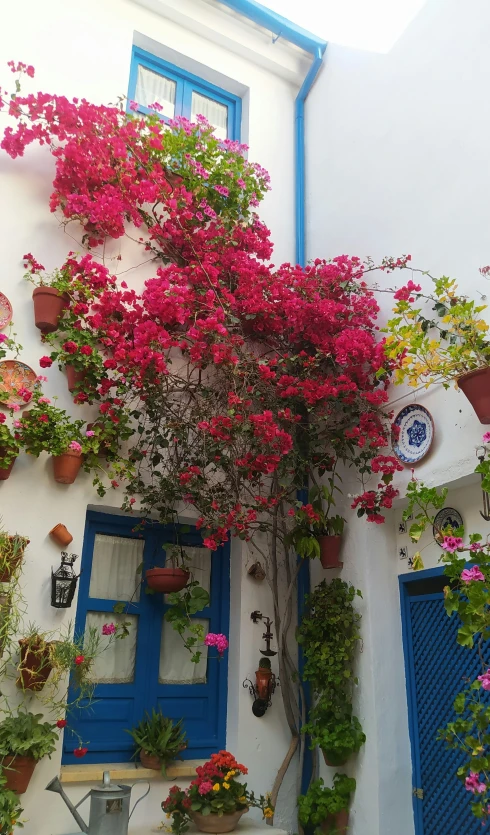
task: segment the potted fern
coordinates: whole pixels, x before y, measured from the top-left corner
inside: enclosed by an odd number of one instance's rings
[[[164,716],[161,712],[153,709],[151,714],[147,713],[135,728],[127,731],[133,739],[135,744],[135,756],[139,755],[141,763],[143,767],[161,771],[162,775],[166,778],[166,770],[168,763],[180,757],[181,752],[187,747],[186,734],[182,727],[183,719],[175,723],[170,719]]]

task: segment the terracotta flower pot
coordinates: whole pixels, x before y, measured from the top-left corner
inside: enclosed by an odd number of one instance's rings
[[[74,450],[68,450],[60,456],[53,456],[53,468],[55,481],[62,484],[72,484],[75,480],[78,474],[82,464],[82,455],[78,452]]]
[[[490,366],[476,370],[463,375],[457,379],[458,386],[470,402],[477,416],[482,424],[490,424]]]
[[[334,833],[334,835],[347,835],[349,816],[349,809],[344,809],[334,815],[329,815],[326,820],[321,826],[321,830],[326,835],[330,835],[330,833]]]
[[[272,671],[268,668],[260,668],[255,672],[257,697],[267,702],[269,699],[270,684],[272,676]]]
[[[179,568],[155,568],[147,570],[145,576],[148,586],[155,591],[165,593],[177,592],[183,589],[189,580],[190,572],[184,570]]]
[[[338,535],[330,535],[326,536],[319,536],[318,538],[320,546],[320,558],[321,564],[324,569],[331,569],[342,568],[343,564],[339,559],[342,540],[342,536]]]
[[[67,530],[66,526],[59,522],[49,533],[55,542],[62,547],[66,547],[73,541],[73,537],[69,531]]]
[[[65,368],[69,392],[74,392],[77,388],[79,383],[83,383],[85,380],[87,375],[85,370],[77,371],[74,366],[67,364]]]
[[[322,748],[321,750],[326,765],[330,767],[336,767],[343,766],[347,762],[349,755],[342,755],[338,753],[334,752],[328,751]]]
[[[35,759],[25,756],[6,756],[1,759],[2,769],[2,773],[7,782],[5,788],[9,789],[17,794],[25,794],[37,763]]]
[[[214,814],[210,814],[205,816],[197,812],[190,812],[190,815],[198,830],[205,833],[213,833],[217,835],[234,831],[242,815],[249,811],[248,808],[225,814],[221,816]]]
[[[16,460],[17,455],[6,468],[0,468],[0,480],[7,480],[9,477]],[[6,453],[5,447],[0,446],[0,458],[4,457]]]
[[[141,765],[145,768],[156,770],[160,771],[162,764],[162,760],[158,756],[149,754],[149,753],[143,750],[140,753],[140,759]]]
[[[34,289],[33,293],[34,313],[36,327],[45,332],[52,332],[57,329],[60,317],[63,311],[69,305],[69,296],[65,294],[61,294],[55,289],[50,287],[42,286]]]
[[[16,681],[17,687],[24,690],[28,690],[38,692],[42,690],[52,670],[52,666],[50,658],[50,650],[52,643],[47,643],[41,642],[37,645],[33,640],[19,639],[20,651],[20,660],[18,669],[19,675]]]
[[[4,555],[0,551],[0,583],[6,583],[10,581],[23,559],[24,553],[24,547],[19,547],[16,554],[11,556]],[[8,537],[12,541],[15,537]],[[27,540],[25,545],[29,544],[29,540]]]
[[[100,444],[98,453],[97,453],[99,457],[106,457],[111,451],[111,447],[109,443],[102,441]],[[92,422],[87,424],[87,430],[89,431],[93,430],[93,429],[96,424]]]

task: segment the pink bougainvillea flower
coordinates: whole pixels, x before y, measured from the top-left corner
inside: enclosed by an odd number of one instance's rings
[[[485,581],[484,575],[478,566],[474,566],[470,569],[464,569],[461,574],[461,580],[466,583],[474,581]]]
[[[480,781],[480,777],[478,773],[470,771],[469,775],[465,780],[465,788],[475,794],[483,794],[486,790],[486,784]]]
[[[113,635],[116,631],[116,627],[114,623],[107,623],[103,625],[102,630],[102,634],[105,635]]]
[[[463,540],[459,537],[449,536],[444,536],[442,544],[442,548],[446,551],[452,553],[464,546]]]

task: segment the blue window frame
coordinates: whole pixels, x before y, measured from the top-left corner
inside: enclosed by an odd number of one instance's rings
[[[211,113],[215,104],[215,111],[222,119],[221,125],[217,126],[222,132],[221,138],[240,140],[241,132],[241,99],[233,94],[167,62],[138,47],[133,46],[128,95],[128,100],[138,102],[138,112],[147,113],[151,112],[146,105],[154,103],[152,101],[140,102],[143,82],[146,78],[149,88],[162,93],[163,89],[167,90],[167,105],[161,117],[166,121],[173,117],[183,116],[194,122],[196,115],[201,114],[207,117],[210,122],[214,124]],[[156,99],[160,104],[164,104],[157,94]],[[202,113],[202,106],[209,111]]]
[[[99,683],[95,685],[94,700],[89,706],[82,704],[71,716],[63,741],[63,764],[78,762],[73,753],[81,738],[89,750],[84,762],[128,762],[134,752],[132,740],[126,731],[138,723],[146,711],[160,708],[164,714],[175,720],[183,718],[189,746],[183,753],[183,758],[204,758],[226,746],[227,659],[210,657],[207,662],[207,669],[198,683],[178,684],[161,683],[159,673],[163,657],[162,636],[163,617],[167,607],[162,594],[146,594],[144,579],[140,591],[126,609],[136,635],[134,667],[130,680],[123,683]],[[165,556],[164,544],[176,541],[173,529],[154,524],[135,530],[141,519],[88,511],[85,531],[75,629],[77,634],[85,633],[88,613],[99,613],[100,622],[114,621],[113,607],[118,600],[90,596],[96,537],[117,537],[136,541],[127,547],[142,553],[142,578],[146,569],[163,564]],[[210,585],[210,606],[195,616],[208,620],[207,631],[228,634],[230,585],[229,580],[229,542],[211,554]],[[201,536],[195,528],[179,534],[179,541],[185,547],[203,547]],[[116,642],[122,645],[127,638]],[[165,629],[172,629],[167,623]]]

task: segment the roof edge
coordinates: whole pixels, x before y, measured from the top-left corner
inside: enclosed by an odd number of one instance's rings
[[[254,0],[217,0],[243,16],[252,20],[256,23],[274,33],[277,38],[283,38],[308,52],[316,54],[320,48],[322,55],[327,46],[327,42],[298,26],[289,20],[262,5]]]

